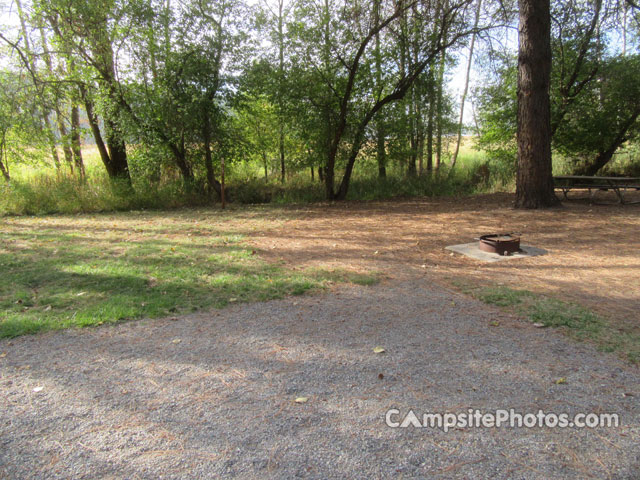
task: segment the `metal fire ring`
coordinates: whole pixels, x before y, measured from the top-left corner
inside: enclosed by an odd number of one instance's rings
[[[479,248],[485,252],[496,253],[500,255],[509,255],[520,251],[520,234],[508,233],[506,234],[492,234],[480,236],[479,241]]]

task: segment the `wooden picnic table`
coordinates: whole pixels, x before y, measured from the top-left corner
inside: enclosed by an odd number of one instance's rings
[[[630,202],[625,202],[624,196],[627,190],[640,190],[640,177],[617,177],[595,176],[566,175],[562,176],[554,176],[555,189],[561,189],[566,200],[568,199],[567,194],[571,189],[588,189],[591,201],[597,192],[602,190],[606,191],[611,190],[615,192],[620,204],[629,203],[638,203],[638,201]]]

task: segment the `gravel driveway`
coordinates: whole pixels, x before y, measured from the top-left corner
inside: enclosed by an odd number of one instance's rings
[[[212,313],[23,337],[0,343],[0,478],[151,478],[540,478],[640,478],[640,371],[550,330],[538,329],[470,299],[437,287],[423,277],[386,282],[374,287],[343,287],[333,292],[264,303],[237,305]],[[590,413],[613,412],[620,414],[622,425],[616,428],[583,429],[517,428],[460,428],[447,432],[430,428],[388,428],[384,413],[393,406],[401,412],[466,412],[470,407],[489,412],[501,407],[522,412]],[[386,353],[373,353],[374,346],[384,346]],[[294,403],[295,397],[308,397],[307,403]]]

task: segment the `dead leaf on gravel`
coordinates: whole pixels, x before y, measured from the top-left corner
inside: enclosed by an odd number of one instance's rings
[[[3,358],[7,356],[7,352],[3,352],[0,354],[0,358]]]
[[[565,378],[561,377],[563,378],[558,378],[555,382],[555,384],[559,385],[567,383]]]
[[[295,399],[295,403],[300,403],[298,404],[307,403],[308,401],[308,397],[298,397]]]
[[[181,341],[181,339],[175,339],[171,341],[173,342],[171,343],[175,344],[179,344]]]
[[[386,350],[382,347],[381,346],[377,346],[373,348],[373,352],[379,354],[385,353]]]
[[[43,389],[42,385],[37,387],[33,388],[33,392],[37,393],[42,391]]]
[[[499,321],[492,321],[488,324],[491,325],[489,326],[496,327],[500,325]]]
[[[537,328],[544,328],[545,326],[545,324],[544,323],[540,323],[536,322],[538,323],[533,323],[533,326]]]

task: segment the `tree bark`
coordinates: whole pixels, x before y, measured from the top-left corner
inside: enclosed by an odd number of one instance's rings
[[[92,100],[89,97],[85,86],[81,85],[80,90],[81,96],[84,103],[87,114],[88,121],[97,147],[102,161],[109,175],[111,176],[111,160],[103,139],[99,126],[98,119],[94,112]]]
[[[81,179],[85,177],[85,169],[81,149],[80,126],[79,108],[75,97],[72,101],[71,116],[71,146],[73,155],[73,159],[76,170]]]
[[[557,205],[559,201],[555,195],[552,173],[550,109],[550,99],[549,94],[551,63],[550,28],[550,0],[519,0],[520,24],[519,29],[518,86],[518,101],[518,167],[516,183],[516,208],[542,208]]]
[[[3,159],[6,155],[5,153],[6,143],[4,136],[3,136],[2,140],[0,143],[0,171],[7,183],[11,180],[9,171],[6,165],[4,164]]]

